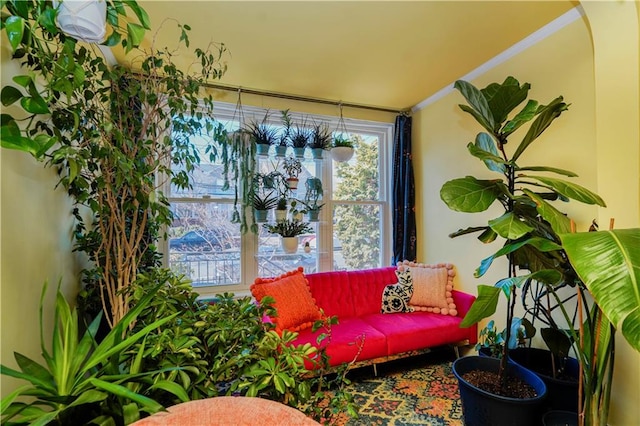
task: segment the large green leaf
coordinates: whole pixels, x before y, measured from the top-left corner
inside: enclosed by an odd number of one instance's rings
[[[523,236],[532,230],[533,228],[521,220],[513,213],[507,212],[498,218],[491,220],[488,222],[491,228],[499,235],[504,238],[511,240],[515,240]]]
[[[542,252],[554,251],[562,249],[562,247],[552,241],[539,237],[535,237],[520,241],[506,243],[502,248],[492,255],[482,260],[480,265],[473,274],[477,278],[483,276],[492,264],[493,260],[504,255],[506,255],[515,251],[526,245],[529,245]]]
[[[462,110],[469,113],[488,131],[493,134],[495,133],[495,122],[488,103],[482,92],[470,83],[462,80],[457,80],[454,85],[454,88],[460,91],[471,107],[464,105],[458,105]]]
[[[523,177],[537,180],[554,189],[555,191],[564,196],[587,204],[596,204],[602,207],[606,207],[604,200],[599,196],[593,192],[579,185],[561,179],[530,175],[523,175]]]
[[[523,189],[523,192],[529,196],[536,204],[537,211],[551,226],[553,230],[556,234],[567,233],[571,231],[571,222],[569,218],[550,204],[537,194],[527,189]]]
[[[478,294],[476,299],[471,306],[460,325],[461,328],[469,327],[483,319],[493,315],[496,311],[497,305],[500,295],[500,289],[494,286],[482,285],[478,285]]]
[[[518,81],[513,77],[509,75],[502,84],[494,83],[491,84],[481,91],[487,100],[495,125],[499,125],[506,120],[509,113],[526,99],[531,84],[526,83],[521,86]]]
[[[623,335],[632,347],[640,353],[640,228],[617,230],[568,234],[561,234],[562,243],[572,265],[606,316]]]
[[[479,180],[470,176],[466,176],[468,177],[455,179],[447,182],[443,185],[440,191],[441,198],[447,205],[452,210],[471,213],[484,211],[490,207],[500,194],[500,189],[497,184],[503,182],[500,180]]]
[[[569,107],[562,101],[564,99],[560,96],[552,101],[549,105],[538,107],[538,116],[534,122],[533,122],[522,141],[512,156],[512,161],[516,162],[517,160],[527,148],[548,126],[564,111]]]
[[[505,170],[505,162],[500,155],[495,143],[489,134],[482,132],[476,136],[475,144],[469,143],[467,147],[470,153],[483,161],[489,170],[504,174]]]
[[[526,167],[516,167],[516,171],[540,171],[551,172],[562,175],[570,177],[577,177],[578,175],[574,172],[563,169],[556,168],[552,167],[538,166],[530,166]]]
[[[17,49],[21,42],[23,37],[24,31],[25,22],[22,17],[14,16],[10,16],[5,20],[4,25],[6,32],[8,38],[13,51]]]
[[[538,106],[538,102],[534,100],[529,100],[523,109],[511,120],[506,123],[502,130],[504,138],[512,133],[526,123],[534,118],[537,112]]]

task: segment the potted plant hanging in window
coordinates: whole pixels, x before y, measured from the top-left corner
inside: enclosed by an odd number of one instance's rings
[[[340,134],[334,137],[331,150],[331,155],[334,161],[339,162],[347,162],[353,157],[355,149],[353,140],[346,135]]]
[[[306,127],[306,120],[303,119],[301,123],[295,126],[291,129],[289,137],[294,154],[296,158],[300,159],[304,158],[305,150],[309,141],[312,136],[312,129]]]
[[[293,254],[297,252],[298,246],[298,237],[303,234],[312,233],[313,229],[309,225],[309,223],[287,218],[274,224],[263,224],[264,229],[273,234],[277,234],[281,236],[281,246],[284,252],[288,254]]]
[[[313,159],[323,159],[323,152],[331,147],[331,134],[328,127],[324,122],[320,124],[315,124],[313,127],[310,140],[308,142],[307,147],[311,150]]]
[[[303,203],[308,216],[308,221],[313,222],[318,221],[320,211],[324,204],[318,204],[319,199],[323,194],[322,182],[319,178],[311,177],[313,178],[308,178],[305,184],[306,189],[305,196]]]
[[[286,181],[289,189],[292,190],[297,190],[299,181],[298,175],[302,172],[302,167],[301,163],[297,158],[293,157],[286,157],[283,163],[283,168],[287,175]]]
[[[268,124],[268,111],[260,122],[255,120],[249,123],[247,127],[244,131],[249,135],[256,147],[256,153],[259,155],[268,155],[269,149],[271,145],[274,145],[277,139],[277,129]]]

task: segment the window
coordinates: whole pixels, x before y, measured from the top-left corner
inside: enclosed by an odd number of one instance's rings
[[[168,267],[191,278],[195,289],[205,296],[226,292],[244,293],[257,276],[274,276],[302,265],[306,273],[334,270],[360,269],[387,265],[390,259],[391,238],[389,193],[390,189],[390,161],[392,124],[354,120],[346,120],[347,129],[357,140],[355,155],[346,163],[333,162],[327,150],[322,160],[313,159],[308,149],[302,161],[298,189],[289,192],[289,198],[303,200],[308,186],[315,179],[321,180],[323,192],[320,202],[324,204],[317,222],[310,222],[312,232],[301,235],[299,249],[295,254],[285,254],[280,245],[280,237],[269,233],[260,226],[257,235],[250,232],[242,235],[239,224],[232,222],[234,207],[234,190],[225,186],[222,161],[211,162],[207,153],[205,140],[191,140],[199,154],[201,161],[190,174],[193,189],[181,191],[174,187],[168,188],[167,194],[175,218],[169,229],[165,249]],[[224,125],[228,131],[237,130],[241,126],[233,104],[217,103],[215,121]],[[337,117],[290,113],[294,123],[326,123],[330,130],[337,127]],[[259,173],[266,175],[275,170],[281,170],[283,159],[272,154],[268,156],[258,156],[256,166]],[[266,113],[265,109],[244,107],[243,112],[246,121],[262,120]],[[279,110],[270,114],[270,124],[275,127],[281,127]],[[274,213],[270,212],[267,221],[274,222]],[[292,156],[290,147],[287,155]]]

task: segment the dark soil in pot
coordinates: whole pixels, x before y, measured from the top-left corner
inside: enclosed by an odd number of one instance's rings
[[[501,385],[501,381],[499,376],[496,372],[490,371],[473,370],[465,373],[462,377],[472,385],[493,394],[499,395],[511,398],[516,398],[520,399],[529,398],[533,398],[537,396],[535,389],[517,377],[508,375],[504,388]]]

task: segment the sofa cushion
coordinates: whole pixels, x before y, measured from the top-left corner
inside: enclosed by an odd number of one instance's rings
[[[355,316],[355,312],[353,298],[349,281],[349,273],[345,271],[334,271],[309,274],[305,275],[309,283],[309,287],[318,307],[322,309],[326,316],[337,316],[340,318]]]
[[[276,331],[280,332],[284,329],[296,331],[311,327],[315,321],[321,319],[321,313],[312,296],[307,281],[302,272],[302,268],[297,269],[274,278],[257,278],[250,288],[252,294],[260,303],[265,296],[271,296],[275,301],[273,305],[276,311],[276,315],[273,319],[276,327]]]
[[[445,264],[427,265],[425,264],[405,261],[398,264],[398,271],[409,270],[413,284],[413,292],[409,304],[415,311],[421,311],[432,312],[446,315],[457,316],[457,310],[452,296],[453,286],[453,279],[455,272],[452,264]]]
[[[409,306],[409,302],[413,293],[413,286],[410,271],[406,270],[396,270],[395,272],[398,280],[398,284],[391,284],[386,286],[383,291],[382,297],[381,312],[386,313],[413,312],[413,308]]]
[[[359,361],[382,357],[387,355],[387,346],[386,337],[379,331],[366,322],[359,318],[353,317],[349,318],[340,318],[338,324],[331,326],[331,337],[322,341],[320,347],[327,347],[326,352],[329,357],[330,365],[335,366],[345,362],[348,363],[354,360]],[[327,331],[322,329],[312,332],[311,329],[300,330],[298,338],[292,343],[296,345],[309,343],[318,348],[317,339],[318,335]],[[360,344],[362,344],[362,348],[360,352]]]
[[[392,315],[380,314],[373,314],[362,317],[364,321],[386,336],[388,355],[393,355],[408,351],[423,349],[469,339],[469,329],[458,327],[463,318],[446,315],[442,315],[428,312],[413,312],[411,313],[399,313]]]
[[[397,283],[397,278],[395,274],[395,267],[388,267],[384,268],[378,268],[366,270],[349,271],[349,282],[353,299],[355,312],[355,316],[359,316],[376,313],[380,313],[381,302],[384,289],[387,285]]]

